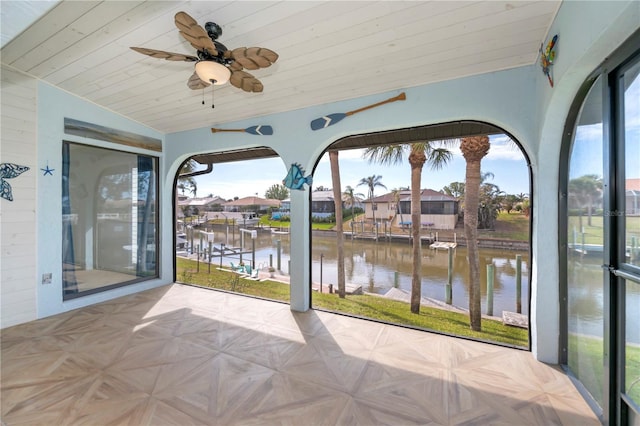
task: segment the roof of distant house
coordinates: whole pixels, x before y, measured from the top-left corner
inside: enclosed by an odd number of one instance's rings
[[[178,203],[179,205],[200,206],[205,206],[211,204],[222,204],[226,203],[226,200],[218,196],[212,197],[190,198],[183,199],[179,199]]]
[[[445,194],[439,192],[431,189],[421,189],[421,201],[457,201],[455,197]],[[392,192],[373,198],[373,200],[365,200],[362,202],[367,203],[373,202],[377,203],[394,202],[397,196]],[[406,202],[411,200],[411,191],[407,190],[399,191],[398,197],[400,201]]]
[[[313,191],[311,195],[312,201],[332,201],[334,200],[333,191]]]
[[[252,205],[263,206],[280,206],[281,201],[276,199],[265,199],[260,197],[254,196],[247,197],[241,198],[240,199],[224,203],[225,206],[248,206]]]
[[[625,184],[625,190],[630,191],[640,191],[640,178],[629,178],[631,179],[626,179]]]

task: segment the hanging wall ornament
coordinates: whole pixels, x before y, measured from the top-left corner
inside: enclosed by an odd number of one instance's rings
[[[282,182],[284,186],[290,189],[295,190],[302,190],[305,183],[309,186],[313,185],[312,184],[312,177],[311,175],[304,177],[304,170],[298,163],[293,163],[290,168],[287,175]]]
[[[21,166],[16,164],[10,163],[0,163],[0,185],[1,197],[9,201],[13,201],[12,189],[11,186],[5,179],[9,179],[14,178],[18,176],[30,168],[26,166]]]
[[[328,127],[335,124],[345,118],[354,114],[373,108],[389,103],[406,99],[406,96],[404,92],[399,94],[399,95],[380,102],[370,105],[351,111],[344,113],[336,113],[321,117],[313,120],[310,124],[312,130],[317,130]]]
[[[555,35],[547,45],[543,52],[543,44],[541,44],[539,52],[540,52],[541,65],[543,73],[546,75],[552,88],[554,85],[553,79],[552,77],[550,68],[553,64],[556,54],[555,49],[559,35]]]
[[[211,128],[212,133],[223,132],[240,132],[247,133],[255,135],[273,135],[273,128],[268,125],[256,125],[258,126],[253,126],[243,129],[227,129]]]
[[[41,168],[40,170],[44,172],[43,175],[44,176],[49,175],[53,176],[53,171],[56,169],[53,169],[49,168],[48,162],[45,168]]]

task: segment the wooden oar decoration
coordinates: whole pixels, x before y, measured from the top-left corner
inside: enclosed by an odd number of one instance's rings
[[[380,102],[370,105],[351,111],[344,113],[336,113],[321,117],[313,120],[310,124],[312,130],[317,130],[328,127],[335,124],[345,118],[354,114],[389,103],[406,99],[406,94],[403,92],[396,96]]]
[[[223,132],[240,132],[247,133],[255,135],[273,135],[273,128],[268,125],[259,125],[257,126],[253,126],[243,129],[227,129],[211,128],[212,133]]]

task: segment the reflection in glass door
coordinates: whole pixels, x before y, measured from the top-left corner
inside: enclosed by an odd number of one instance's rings
[[[619,259],[616,266],[622,287],[621,291],[623,303],[624,317],[622,328],[624,335],[620,350],[623,362],[623,378],[622,391],[624,404],[628,404],[628,410],[638,412],[640,405],[640,77],[640,62],[636,62],[620,72],[620,88],[623,92],[621,98],[623,111],[622,113],[620,151],[624,153],[618,160],[617,169],[624,172],[619,187],[625,190],[618,193],[618,203],[619,209],[615,212],[618,219],[623,218],[618,224],[622,232],[617,234],[624,237]]]
[[[599,406],[603,407],[604,310],[603,274],[601,267],[603,263],[604,232],[602,194],[603,165],[602,83],[599,78],[591,88],[583,104],[578,118],[569,160],[569,178],[567,196],[567,308],[568,322],[567,363],[573,374],[580,380]]]
[[[559,219],[563,231],[561,256],[566,267],[561,273],[564,285],[561,289],[563,314],[566,324],[562,337],[562,362],[578,383],[578,387],[605,424],[618,425],[640,425],[640,48],[640,32],[638,32],[595,71],[584,84],[568,118],[565,134],[569,136],[561,163],[567,166],[561,186],[562,192],[561,205],[566,214]]]

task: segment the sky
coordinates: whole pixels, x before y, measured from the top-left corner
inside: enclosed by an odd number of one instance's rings
[[[280,184],[287,173],[287,168],[280,158],[265,159],[219,164],[215,164],[211,174],[196,177],[197,187],[197,196],[202,197],[211,194],[230,199],[236,196],[240,198],[257,195],[264,198],[266,190],[274,184]],[[529,193],[529,174],[525,159],[520,149],[505,135],[491,136],[491,148],[488,155],[482,161],[482,171],[494,173],[494,178],[488,181],[498,186],[507,194]],[[358,192],[367,195],[367,186],[357,186],[361,179],[374,175],[383,176],[380,180],[388,189],[377,188],[374,195],[381,195],[395,188],[410,187],[410,167],[406,158],[401,165],[385,166],[370,163],[362,157],[363,150],[346,150],[339,153],[341,184],[343,191],[348,184]],[[454,158],[442,170],[432,171],[426,164],[422,175],[422,189],[439,190],[453,182],[464,182],[465,172],[465,162],[457,146],[450,148]],[[313,173],[313,189],[322,186],[328,189],[332,186],[328,154],[324,154]],[[312,172],[306,171],[305,176]]]
[[[588,122],[577,127],[575,140],[572,149],[569,176],[571,180],[588,174],[594,174],[602,177],[603,171],[603,127],[602,122],[594,123]],[[626,178],[640,178],[640,78],[636,77],[625,91],[625,146],[624,153]],[[597,83],[591,90],[596,91],[595,96],[588,95],[585,103],[597,102],[596,106],[590,105],[584,108],[590,112],[587,122],[595,112],[600,119],[602,109],[600,104],[601,98],[598,92],[602,87]]]

